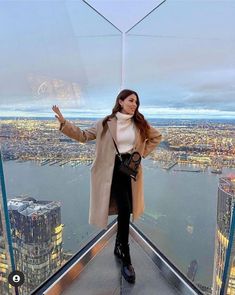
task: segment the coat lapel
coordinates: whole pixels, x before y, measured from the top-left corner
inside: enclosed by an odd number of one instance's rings
[[[116,143],[117,141],[116,133],[117,127],[117,121],[116,117],[111,118],[108,122],[107,120],[107,123],[108,127],[112,136]]]

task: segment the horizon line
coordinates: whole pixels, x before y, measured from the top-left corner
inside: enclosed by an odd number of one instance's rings
[[[187,120],[206,120],[204,119],[211,120],[230,120],[235,121],[235,118],[233,117],[225,117],[221,116],[215,117],[177,117],[158,117],[148,116],[147,120],[152,119],[164,119]],[[51,116],[0,116],[0,119],[11,118],[25,118],[23,119],[31,118],[29,119],[38,118],[36,119],[44,118],[56,120],[56,118]],[[89,116],[79,116],[81,117],[73,116],[67,116],[68,119],[99,119],[104,117],[98,116],[91,116],[87,115]]]

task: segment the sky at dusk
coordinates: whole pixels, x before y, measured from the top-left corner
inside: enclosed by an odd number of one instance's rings
[[[0,8],[0,116],[33,116],[37,117],[54,116],[51,106],[57,104],[65,116],[82,117],[96,116],[101,117],[110,113],[118,93],[123,87],[138,91],[141,103],[140,110],[146,117],[167,118],[235,118],[235,17],[235,1],[191,0],[141,1],[94,0],[86,1],[9,1],[1,0]]]

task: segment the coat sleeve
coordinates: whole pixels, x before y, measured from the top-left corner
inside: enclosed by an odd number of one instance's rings
[[[143,158],[144,158],[150,154],[160,143],[162,138],[162,134],[155,128],[151,126],[150,125],[149,133],[148,137],[145,143],[145,146],[143,154]]]
[[[60,131],[67,136],[80,142],[84,143],[88,141],[96,139],[97,129],[97,123],[92,126],[92,127],[82,130],[78,127],[73,124],[67,120],[66,119],[64,124],[60,124]]]

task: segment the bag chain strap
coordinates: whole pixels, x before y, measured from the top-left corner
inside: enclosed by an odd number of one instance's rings
[[[122,162],[122,158],[120,153],[117,147],[116,143],[113,138],[114,137],[112,137],[114,144],[118,154],[118,156],[121,162]],[[112,136],[112,135],[111,134],[111,136]]]

